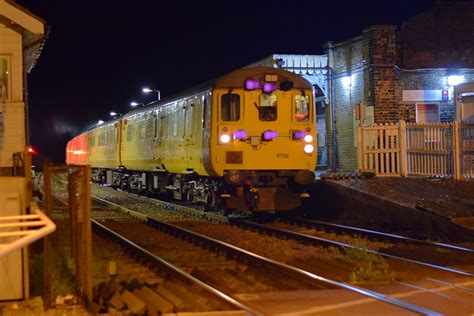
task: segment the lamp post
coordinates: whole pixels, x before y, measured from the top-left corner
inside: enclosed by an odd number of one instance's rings
[[[157,94],[157,101],[161,100],[160,99],[160,90],[151,89],[144,87],[146,88],[144,88],[141,90],[145,93],[156,92]]]
[[[122,116],[122,114],[118,112],[111,111],[110,114],[110,116],[114,118],[118,116]]]
[[[138,105],[145,106],[145,104],[140,102],[132,102],[129,104],[133,107],[140,106]]]

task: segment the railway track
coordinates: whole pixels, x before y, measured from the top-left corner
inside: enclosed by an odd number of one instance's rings
[[[461,280],[453,280],[446,278],[441,278],[437,277],[433,278],[429,278],[429,275],[425,275],[425,280],[430,280],[431,283],[439,285],[438,287],[432,289],[431,285],[424,288],[418,284],[407,282],[402,280],[393,282],[395,284],[403,285],[404,287],[413,290],[411,291],[402,290],[400,293],[394,294],[389,292],[385,292],[388,295],[395,298],[399,298],[407,301],[415,305],[423,306],[423,304],[412,298],[427,293],[431,293],[434,297],[431,301],[437,300],[437,296],[443,296],[442,292],[448,292],[455,288],[463,293],[460,295],[467,295],[467,302],[471,302],[473,297],[472,281]],[[211,221],[220,223],[233,222],[234,224],[237,222],[243,222],[240,220],[230,219],[211,213],[212,217]],[[418,241],[413,239],[411,240],[405,241],[404,245],[414,245],[418,247],[425,245],[429,245],[430,243],[423,241]],[[438,244],[442,248],[462,251],[469,253],[469,249],[445,244]],[[374,236],[367,238],[365,235],[364,237],[370,240],[380,241],[383,243],[387,243],[387,239],[382,238],[384,234],[378,234],[374,233]],[[461,276],[469,275],[469,272],[456,269],[451,270],[448,268],[444,271],[449,274],[459,272]],[[378,291],[384,294],[384,288],[380,291],[380,287],[374,286],[370,285],[363,285],[365,289]],[[193,218],[201,220],[209,220],[204,213],[199,215],[193,215]],[[182,206],[177,205],[175,206],[160,208],[162,209],[179,211]],[[397,236],[393,235],[388,238],[396,241],[405,239],[401,236]],[[198,227],[206,225],[205,223],[198,224],[194,224],[190,224],[192,230]],[[345,234],[349,233],[350,227],[343,228],[346,232]],[[463,304],[466,304],[466,298],[462,298]],[[433,305],[428,303],[424,306],[433,307]],[[313,273],[316,271],[309,269],[306,270]],[[193,210],[191,209],[185,212],[193,212]],[[255,228],[253,229],[261,233],[261,231]],[[138,199],[143,199],[143,197],[135,197]],[[178,225],[181,225],[178,220],[176,220]],[[370,233],[366,231],[366,235],[370,235]],[[413,262],[412,265],[420,265]],[[445,309],[441,308],[441,311],[445,312]],[[412,272],[415,273],[420,271],[417,270]],[[242,238],[249,238],[242,235]],[[452,304],[452,300],[449,300],[450,304]],[[287,239],[292,237],[285,236]],[[216,224],[220,226],[224,224]],[[428,269],[432,269],[435,267],[431,267]],[[453,300],[457,300],[455,296]],[[167,203],[165,202],[157,202],[160,203]]]
[[[474,248],[460,246],[446,243],[422,240],[395,234],[386,233],[378,231],[343,225],[308,219],[291,216],[285,216],[277,216],[277,219],[283,222],[296,224],[308,228],[312,228],[328,232],[332,232],[336,234],[356,235],[370,240],[379,241],[389,241],[395,243],[401,243],[405,245],[426,246],[434,248],[443,248],[448,250],[461,251],[470,253],[474,253]]]
[[[263,257],[211,238],[196,233],[178,226],[158,221],[155,219],[134,211],[128,210],[127,213],[140,219],[150,225],[173,235],[182,237],[181,239],[192,241],[193,243],[222,254],[225,253],[227,258],[238,258],[239,264],[233,265],[252,264],[260,269],[254,268],[249,270],[255,270],[256,275],[251,278],[254,280],[262,279],[269,270],[273,274],[265,278],[271,281],[267,285],[273,293],[280,291],[286,291],[290,290],[295,291],[321,291],[321,289],[331,289],[338,288],[348,290],[414,312],[424,314],[436,314],[430,310],[383,295],[379,293],[325,278],[310,272],[272,260]],[[235,296],[253,294],[261,294],[261,288],[256,292],[251,288],[245,290],[245,293],[236,294],[235,290],[226,285],[224,291],[226,294]],[[190,270],[188,266],[188,271],[197,276],[199,276],[203,282],[209,282],[209,278],[213,282],[217,282],[216,277],[200,272],[195,272],[194,268]],[[305,285],[303,288],[292,288],[288,284],[288,275]],[[232,279],[224,275],[222,281],[227,285]],[[284,280],[284,286],[281,288],[275,288],[278,284],[277,280]],[[139,229],[139,236],[147,235],[143,229]],[[210,263],[206,261],[205,266],[210,266]],[[217,269],[212,267],[211,272]],[[274,271],[279,271],[276,275]],[[213,286],[219,287],[215,283]],[[124,210],[123,205],[120,209]],[[308,284],[312,287],[307,288]],[[128,224],[124,226],[131,227]],[[232,275],[236,275],[233,271]]]
[[[291,238],[301,242],[326,247],[336,247],[342,250],[349,249],[354,249],[381,256],[387,259],[408,263],[425,267],[444,271],[465,276],[474,277],[474,273],[433,262],[427,262],[426,251],[423,259],[419,259],[419,254],[416,250],[420,251],[421,247],[417,246],[417,249],[397,247],[390,251],[390,247],[396,247],[393,243],[380,246],[380,242],[376,245],[382,249],[377,250],[373,250],[368,246],[363,247],[359,246],[361,238],[337,238],[341,236],[330,235],[323,231],[318,231],[314,229],[308,230],[307,228],[311,221],[307,221],[303,219],[293,219],[269,224],[260,224],[244,220],[231,220],[230,223],[237,226],[262,232],[281,238]],[[450,249],[451,252],[437,252],[435,248],[440,246],[425,241],[425,247],[431,247],[427,250],[432,254],[431,260],[434,261],[448,260],[452,262],[460,259],[452,256],[452,251],[468,251],[465,259],[466,263],[474,263],[474,254],[465,249],[450,247],[446,244],[444,248]],[[395,262],[394,266],[398,265]]]

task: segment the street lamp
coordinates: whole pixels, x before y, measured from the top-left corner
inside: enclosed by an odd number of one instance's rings
[[[104,121],[103,120],[99,120],[97,123],[97,125],[100,125],[104,123]]]
[[[144,103],[136,102],[132,102],[129,104],[133,107],[135,107],[139,105],[144,106],[146,105]]]
[[[157,94],[157,99],[159,102],[160,98],[160,90],[151,89],[144,87],[146,88],[144,88],[141,90],[145,93],[156,92]]]
[[[111,111],[110,114],[111,117],[122,116],[122,114],[117,112]]]

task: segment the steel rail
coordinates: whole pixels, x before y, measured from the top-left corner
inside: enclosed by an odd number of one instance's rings
[[[261,231],[277,236],[289,237],[289,238],[312,244],[331,246],[335,246],[341,249],[348,248],[360,250],[369,253],[393,259],[400,260],[436,269],[441,270],[472,277],[474,274],[463,270],[446,267],[424,262],[406,258],[393,255],[364,248],[341,242],[304,234],[288,230],[280,229],[241,220],[232,220],[231,224],[254,230]]]
[[[361,228],[348,226],[339,224],[335,224],[326,222],[300,218],[295,217],[286,215],[281,216],[277,217],[282,220],[296,223],[300,225],[310,226],[336,232],[352,233],[356,233],[364,236],[368,238],[378,238],[391,239],[400,242],[404,242],[413,244],[424,245],[428,245],[440,247],[455,250],[469,252],[474,252],[474,249],[459,246],[438,242],[432,242],[399,235],[393,234]]]
[[[275,269],[276,268],[285,274],[292,275],[300,280],[306,280],[314,282],[318,284],[323,283],[336,288],[342,288],[401,308],[423,315],[442,315],[434,311],[376,292],[323,277],[314,273],[280,262],[258,255],[237,247],[209,237],[202,235],[172,224],[162,222],[147,216],[147,224],[158,229],[183,236],[182,238],[191,240],[199,244],[203,243],[219,251],[226,251],[226,253],[256,262],[261,266]],[[119,208],[125,209],[123,206]]]
[[[248,306],[236,300],[224,293],[214,288],[176,267],[140,246],[127,239],[123,236],[107,227],[94,220],[92,220],[93,229],[96,233],[109,236],[135,253],[149,262],[167,271],[180,278],[197,285],[209,294],[222,300],[234,307],[245,311],[253,315],[263,315],[263,314]]]

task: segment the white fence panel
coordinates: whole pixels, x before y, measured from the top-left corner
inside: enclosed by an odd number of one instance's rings
[[[427,123],[417,124],[415,123],[406,125],[406,141],[407,171],[407,175],[442,176],[454,176],[454,166],[453,125],[450,121],[449,123]]]
[[[459,144],[460,173],[462,178],[474,179],[474,124],[459,124],[459,135],[460,146]]]
[[[399,154],[400,150],[399,141],[399,128],[397,124],[376,124],[374,125],[361,127],[359,139],[361,143],[359,148],[359,167],[362,172],[374,172],[380,176],[389,176],[398,175],[400,172],[400,163]]]

